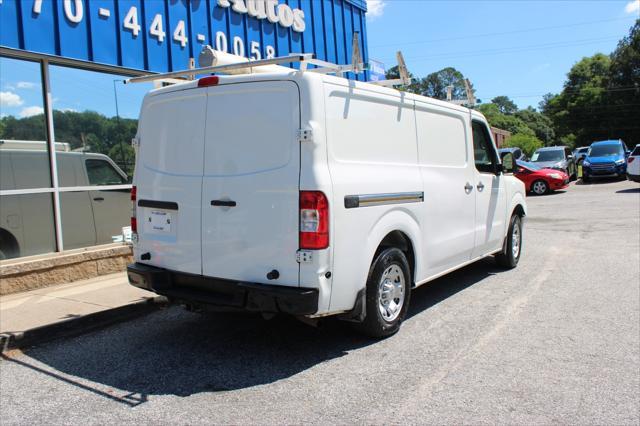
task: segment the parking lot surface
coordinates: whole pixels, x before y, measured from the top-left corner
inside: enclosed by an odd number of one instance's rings
[[[364,339],[350,330],[347,324],[329,320],[316,329],[287,317],[266,321],[257,316],[192,314],[176,307],[80,337],[55,342],[22,353],[14,352],[0,360],[0,404],[3,424],[52,423],[232,423],[236,424],[353,423],[398,423],[639,424],[640,413],[640,186],[627,182],[607,182],[588,185],[572,185],[564,192],[529,198],[523,257],[517,269],[503,272],[488,258],[415,290],[409,316],[398,334],[381,342]]]

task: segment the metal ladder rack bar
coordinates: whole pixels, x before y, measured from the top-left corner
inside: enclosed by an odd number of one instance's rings
[[[223,73],[226,71],[270,65],[278,65],[286,63],[299,62],[310,62],[313,58],[313,54],[292,54],[287,56],[239,63],[198,68],[159,74],[154,74],[127,79],[124,83],[132,83],[145,82],[164,79],[170,79],[205,73],[214,73],[218,72]]]

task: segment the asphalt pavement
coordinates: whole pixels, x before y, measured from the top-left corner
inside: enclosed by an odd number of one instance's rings
[[[344,323],[328,320],[317,329],[286,317],[267,321],[253,315],[199,315],[174,307],[86,335],[54,342],[22,352],[8,352],[0,362],[0,407],[2,424],[113,424],[222,423],[245,424],[356,423],[379,424],[419,423],[442,424],[638,424],[640,420],[640,186],[629,182],[609,182],[586,185],[573,184],[565,191],[541,197],[529,197],[523,257],[517,269],[503,272],[490,260],[481,261],[415,290],[409,316],[398,335],[376,342],[358,336]]]

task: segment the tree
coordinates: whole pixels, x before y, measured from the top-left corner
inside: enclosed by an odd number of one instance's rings
[[[553,123],[551,119],[545,115],[536,111],[533,107],[529,107],[525,109],[517,111],[514,115],[518,118],[532,130],[533,130],[537,138],[545,142],[545,145],[550,145],[555,139],[555,131],[553,128]]]
[[[108,153],[108,156],[113,159],[124,172],[125,172],[130,178],[133,174],[135,163],[135,153],[134,149],[130,144],[118,143],[111,148]]]
[[[537,149],[544,146],[543,142],[534,136],[522,134],[516,134],[507,139],[504,144],[505,147],[517,147],[521,148],[526,155],[530,157]]]
[[[448,67],[430,74],[420,81],[421,94],[438,99],[446,100],[447,96],[447,86],[453,86],[452,95],[452,99],[466,99],[467,97],[464,81],[465,79],[464,75],[459,71],[452,67]],[[472,85],[471,90],[475,93]]]
[[[411,84],[407,86],[401,86],[397,87],[399,90],[417,94],[421,94],[420,79],[417,79],[413,74],[409,72],[409,76],[412,80]],[[387,70],[385,74],[385,78],[389,80],[396,79],[400,78],[399,70],[397,65]]]
[[[405,91],[442,100],[446,100],[447,96],[447,86],[453,86],[452,95],[452,99],[466,99],[467,96],[464,82],[465,78],[461,72],[450,66],[439,71],[430,74],[426,77],[421,79],[416,77],[409,72],[409,76],[413,79],[411,85],[399,87],[399,89]],[[394,66],[385,73],[386,79],[395,79],[399,78],[398,66]],[[472,84],[470,89],[475,93]]]
[[[611,56],[611,64],[609,74],[609,83],[608,102],[613,112],[610,118],[610,126],[617,132],[617,136],[626,141],[628,145],[632,146],[640,142],[640,19],[638,19],[631,29],[629,35],[621,40]]]
[[[552,120],[558,139],[574,146],[588,145],[594,141],[605,139],[623,139],[630,146],[640,143],[640,80],[640,20],[636,20],[628,35],[620,41],[615,51],[609,56],[600,53],[577,62],[568,73],[562,92],[557,95],[546,94],[540,105],[541,111]]]
[[[132,151],[129,151],[131,140],[135,135],[137,127],[137,120],[113,117],[108,118],[99,113],[91,111],[78,112],[53,110],[53,114],[55,135],[56,141],[69,143],[72,149],[106,154],[122,167],[127,168],[131,162]],[[13,116],[7,116],[0,119],[0,137],[7,139],[44,141],[46,137],[44,115],[39,115],[23,118],[17,118]],[[126,147],[121,149],[120,145]]]
[[[613,123],[611,119],[616,110],[609,103],[608,88],[611,59],[603,54],[597,54],[591,57],[584,58],[573,66],[567,76],[563,91],[559,95],[549,99],[544,107],[546,112],[554,122],[558,136],[562,137],[571,134],[575,135],[577,145],[587,145],[595,140],[613,137],[616,132],[611,126]]]
[[[514,114],[518,109],[517,105],[509,98],[506,96],[499,96],[494,98],[491,102],[497,106],[501,113],[509,115]]]
[[[484,114],[491,126],[506,130],[514,134],[522,134],[531,136],[535,136],[535,132],[524,122],[519,118],[513,115],[507,115],[502,113],[497,105],[493,103],[489,103],[478,106],[477,110]]]
[[[544,95],[543,96],[542,101],[539,102],[538,106],[541,113],[545,114],[545,115],[549,113],[549,103],[558,95],[556,95],[552,93],[548,93]]]

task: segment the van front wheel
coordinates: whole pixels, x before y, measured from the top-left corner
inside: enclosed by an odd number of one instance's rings
[[[519,261],[521,254],[523,237],[522,233],[523,229],[522,224],[522,219],[518,214],[514,214],[511,218],[507,236],[506,237],[502,251],[495,256],[496,261],[499,265],[508,269],[512,269],[516,267]]]
[[[396,248],[387,248],[380,252],[372,264],[368,275],[366,291],[366,316],[364,321],[358,325],[359,330],[370,337],[379,338],[390,336],[398,331],[407,311],[409,303],[411,290],[411,276],[407,259],[403,252]]]

